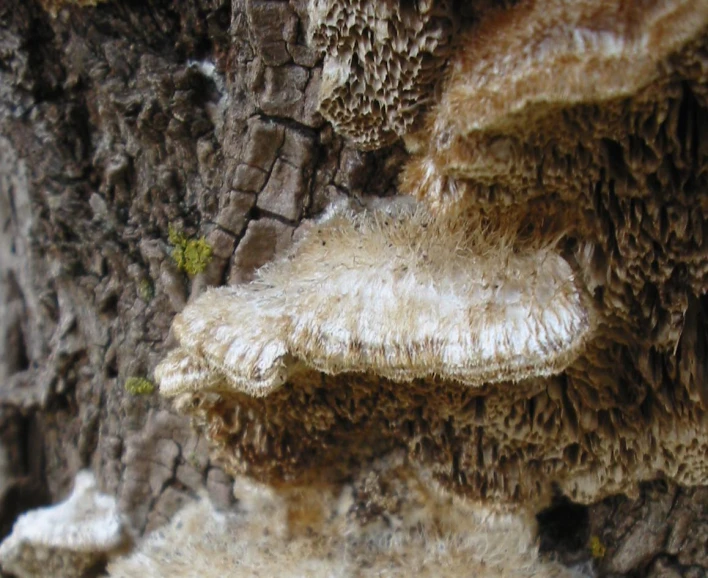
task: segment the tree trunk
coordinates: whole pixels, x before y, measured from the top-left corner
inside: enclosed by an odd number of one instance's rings
[[[40,4],[37,0],[1,0],[0,9],[0,461],[4,496],[0,504],[0,528],[5,536],[20,512],[66,497],[77,470],[93,469],[104,492],[115,496],[140,534],[164,524],[184,503],[204,488],[220,508],[232,505],[231,480],[208,456],[207,443],[140,378],[151,380],[155,366],[171,346],[170,327],[174,314],[207,286],[249,281],[256,269],[289,246],[302,220],[317,214],[338,196],[395,195],[398,172],[408,155],[400,144],[364,154],[337,135],[316,110],[322,63],[317,53],[306,45],[307,0],[273,1],[245,0],[110,0],[94,6]],[[612,498],[588,508],[561,503],[542,520],[544,547],[571,561],[585,548],[587,535],[601,536],[606,550],[603,566],[611,575],[698,578],[708,573],[708,488],[683,489],[657,482],[644,486],[640,499]],[[214,253],[203,271],[189,276],[174,258],[175,246],[204,237]],[[575,530],[563,530],[570,519]]]

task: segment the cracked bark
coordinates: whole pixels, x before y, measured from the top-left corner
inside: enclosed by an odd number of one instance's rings
[[[7,0],[0,7],[0,445],[3,453],[0,521],[4,535],[21,511],[65,497],[78,469],[93,468],[104,491],[116,495],[135,528],[145,532],[162,524],[191,496],[204,487],[221,508],[231,506],[230,480],[208,457],[206,445],[157,395],[132,396],[123,387],[127,378],[148,376],[171,343],[168,330],[174,313],[206,286],[248,281],[255,270],[290,245],[300,222],[342,195],[395,194],[397,172],[407,155],[399,145],[364,154],[339,138],[315,111],[321,60],[305,43],[306,0],[283,2],[248,0],[153,0],[137,3],[111,1],[92,9],[69,5],[53,17],[36,1]],[[647,484],[639,500],[611,499],[590,508],[586,530],[598,536],[608,549],[600,567],[607,575],[698,578],[708,569],[708,495],[705,488],[688,490]],[[168,230],[172,226],[190,236],[206,236],[215,256],[205,271],[191,280],[177,270],[169,255]],[[571,559],[581,549],[552,540],[548,549]]]

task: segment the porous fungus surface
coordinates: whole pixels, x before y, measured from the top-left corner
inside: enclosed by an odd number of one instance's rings
[[[184,393],[177,397],[177,407],[195,418],[230,471],[250,475],[277,486],[341,481],[371,459],[393,448],[405,448],[413,461],[428,469],[439,483],[471,498],[540,508],[549,501],[554,483],[576,501],[590,503],[617,492],[634,493],[637,481],[662,474],[688,486],[702,483],[708,474],[704,433],[707,426],[704,410],[685,392],[659,391],[642,377],[642,369],[628,348],[612,344],[604,348],[596,347],[558,377],[469,388],[453,382],[427,379],[402,384],[360,373],[325,376],[307,369],[292,376],[288,384],[263,399],[240,393],[226,393],[228,384],[216,381],[212,392]]]
[[[359,147],[366,150],[379,148],[390,144],[409,131],[422,111],[432,100],[434,87],[440,77],[439,68],[443,66],[456,23],[452,13],[452,2],[427,0],[414,2],[355,0],[351,2],[332,0],[310,0],[309,7],[311,43],[324,55],[319,110],[333,125],[336,130],[349,138]]]

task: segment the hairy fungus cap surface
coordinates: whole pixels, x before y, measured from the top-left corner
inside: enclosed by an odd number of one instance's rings
[[[205,385],[194,380],[199,365],[221,375],[233,389],[260,396],[282,385],[300,364],[330,374],[367,371],[399,382],[436,375],[471,386],[559,373],[580,353],[592,327],[592,315],[568,263],[549,246],[537,242],[519,243],[516,230],[500,230],[483,222],[464,227],[432,218],[422,210],[399,218],[384,212],[337,215],[315,227],[298,245],[293,253],[261,271],[257,280],[247,286],[212,289],[181,313],[173,327],[182,349],[155,371],[163,394],[174,395]],[[196,360],[187,372],[188,357]]]
[[[0,546],[0,563],[3,569],[21,578],[30,578],[38,576],[52,576],[58,578],[81,578],[89,568],[97,563],[109,553],[118,549],[125,544],[127,536],[114,498],[98,492],[93,474],[81,471],[76,477],[74,489],[70,497],[64,502],[50,507],[33,510],[21,516],[14,525],[12,533]]]
[[[442,98],[436,121],[440,130],[462,135],[477,131],[488,131],[519,127],[537,114],[558,107],[570,107],[579,103],[600,102],[631,96],[666,72],[663,68],[668,57],[704,30],[708,21],[708,4],[689,0],[652,0],[648,2],[620,2],[608,4],[585,0],[573,2],[553,0],[521,2],[513,9],[494,13],[470,33],[451,68],[449,84]]]
[[[456,26],[451,9],[453,3],[446,0],[413,2],[356,0],[349,2],[334,0],[310,0],[309,5],[311,43],[324,54],[319,110],[333,125],[335,130],[348,137],[361,149],[376,149],[390,144],[409,131],[423,108],[429,103]]]

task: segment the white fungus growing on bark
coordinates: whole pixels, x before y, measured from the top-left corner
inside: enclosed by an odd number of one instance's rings
[[[279,387],[302,365],[325,373],[370,372],[400,382],[435,376],[470,386],[556,374],[576,358],[592,331],[592,312],[569,264],[549,245],[519,241],[516,229],[497,229],[485,222],[459,224],[431,218],[422,208],[397,217],[386,212],[340,213],[314,226],[290,254],[262,270],[251,285],[211,289],[178,315],[173,328],[181,346],[155,372],[164,396],[210,388],[213,382],[260,397]]]
[[[54,506],[32,510],[21,516],[14,525],[12,533],[0,544],[0,564],[3,570],[21,578],[35,578],[39,576],[51,576],[55,578],[82,578],[87,570],[127,545],[128,537],[114,497],[99,493],[93,474],[87,471],[77,473],[73,491],[67,500]]]

